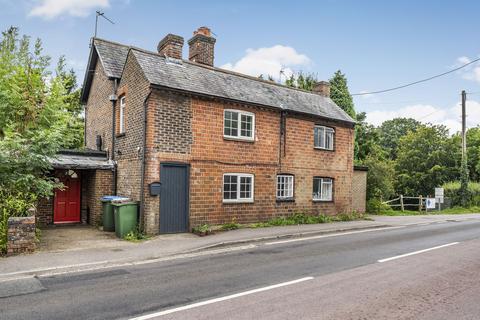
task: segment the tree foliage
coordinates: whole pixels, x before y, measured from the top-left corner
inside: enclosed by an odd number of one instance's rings
[[[355,120],[356,116],[353,100],[348,88],[347,79],[345,75],[339,70],[335,72],[333,77],[329,80],[330,84],[330,96],[333,101],[349,115]]]
[[[435,187],[441,186],[444,182],[455,180],[459,173],[458,148],[448,136],[448,131],[444,126],[438,125],[425,125],[417,128],[417,131],[411,131],[399,140],[398,151],[398,156],[396,160],[396,172],[397,176],[396,187],[397,192],[403,194],[414,194],[431,195]]]
[[[391,159],[397,159],[397,154],[398,144],[401,138],[410,132],[415,131],[421,124],[420,122],[414,119],[410,118],[394,118],[396,119],[388,120],[383,122],[379,129],[381,133],[380,134],[381,137],[380,142],[381,147],[387,152],[388,152]]]
[[[2,33],[0,41],[0,232],[0,250],[4,249],[6,233],[5,223],[9,216],[25,214],[28,208],[34,206],[38,198],[51,195],[56,183],[47,175],[50,169],[49,158],[54,156],[59,148],[76,145],[82,140],[78,138],[78,132],[72,131],[73,127],[79,131],[76,117],[82,112],[77,99],[75,75],[63,70],[65,60],[61,60],[55,73],[49,71],[51,58],[43,54],[42,41],[36,40],[32,45],[29,37],[25,36],[20,37],[17,29],[13,27]]]

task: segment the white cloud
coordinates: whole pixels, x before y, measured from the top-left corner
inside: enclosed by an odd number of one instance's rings
[[[94,8],[105,8],[110,6],[109,0],[39,0],[29,13],[29,16],[38,16],[47,19],[51,19],[63,14],[65,14],[77,17],[83,17],[87,16],[91,13]]]
[[[474,64],[468,66],[460,70],[459,71],[463,79],[474,81],[478,83],[480,83],[480,65],[474,63]],[[456,62],[454,66],[459,67],[466,64],[473,62],[471,61],[473,60],[468,57],[464,56],[457,58]]]
[[[399,117],[413,118],[419,121],[426,123],[439,124],[444,125],[449,128],[451,134],[461,130],[461,111],[460,102],[453,107],[445,109],[430,105],[425,105],[421,104],[406,106],[389,111],[378,110],[367,112],[367,122],[377,126],[381,125],[384,121]],[[480,123],[480,102],[469,100],[466,105],[467,115],[467,127],[477,127]]]
[[[247,49],[244,57],[234,63],[228,63],[220,67],[222,68],[254,76],[262,75],[266,76],[271,75],[274,79],[279,80],[281,69],[288,78],[293,72],[292,67],[305,66],[309,64],[310,60],[306,55],[298,53],[294,48],[288,46],[278,45],[274,45],[276,46],[254,49]]]

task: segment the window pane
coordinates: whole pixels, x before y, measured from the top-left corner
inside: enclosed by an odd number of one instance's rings
[[[231,136],[238,136],[238,112],[226,111],[224,113],[224,135]]]
[[[317,200],[321,199],[321,178],[314,178],[313,181],[313,199]]]
[[[332,180],[330,179],[323,179],[322,186],[322,200],[324,200],[328,201],[332,200]]]
[[[240,177],[240,199],[247,199],[251,198],[251,188],[252,178],[250,177]]]
[[[241,117],[241,134],[239,134],[243,137],[252,137],[252,127],[253,117],[250,115],[246,115],[242,114]]]
[[[326,149],[333,150],[333,132],[331,131],[327,131],[326,136],[326,143],[325,147]]]
[[[223,198],[226,199],[237,199],[237,182],[238,177],[233,175],[225,175],[224,178],[224,194]]]

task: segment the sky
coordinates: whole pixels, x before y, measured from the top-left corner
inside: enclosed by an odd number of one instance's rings
[[[169,32],[185,37],[184,58],[188,55],[188,40],[199,26],[209,26],[217,39],[215,47],[215,66],[256,76],[269,74],[281,83],[292,72],[314,73],[320,80],[327,80],[339,69],[346,74],[351,93],[371,92],[397,86],[445,72],[480,57],[479,17],[480,1],[425,0],[421,1],[343,1],[339,0],[295,1],[217,1],[89,0],[0,0],[0,29],[5,30],[11,26],[18,26],[22,34],[42,39],[46,53],[56,60],[61,55],[65,55],[69,66],[76,71],[81,82],[84,75],[89,53],[89,43],[94,31],[96,9],[104,12],[115,24],[99,19],[98,37],[155,51],[159,41]],[[472,128],[480,123],[480,63],[476,63],[464,69],[422,84],[384,94],[356,96],[354,100],[357,112],[367,112],[367,121],[375,125],[396,117],[411,117],[426,122],[446,125],[453,133],[460,129],[460,91],[467,90],[467,125]]]

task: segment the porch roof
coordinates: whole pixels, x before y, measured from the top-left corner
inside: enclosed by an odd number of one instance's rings
[[[55,157],[50,159],[50,162],[55,169],[95,169],[110,170],[114,168],[114,163],[112,160],[108,160],[106,152],[101,151],[89,150],[60,150]]]

